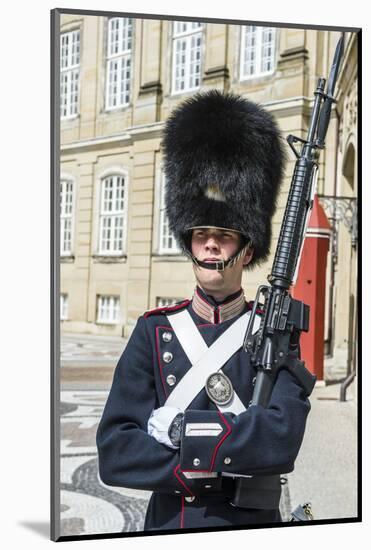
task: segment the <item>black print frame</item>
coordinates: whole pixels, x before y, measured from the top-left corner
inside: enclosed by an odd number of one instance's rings
[[[357,211],[357,199],[360,188],[359,152],[361,148],[360,87],[361,29],[324,26],[304,26],[282,23],[205,19],[138,14],[58,9],[51,12],[52,61],[51,128],[52,175],[51,180],[52,271],[51,504],[52,539],[57,541],[265,527],[295,527],[291,514],[296,505],[311,501],[314,519],[305,525],[361,521],[360,446],[359,434],[361,405],[358,330],[359,301]],[[198,528],[179,523],[179,529],[144,530],[144,520],[151,491],[107,486],[99,478],[95,436],[117,363],[139,316],[147,310],[192,296],[191,264],[182,256],[167,227],[163,201],[163,179],[161,159],[161,133],[165,119],[181,100],[212,88],[235,92],[262,104],[274,114],[284,135],[305,133],[318,76],[327,78],[336,42],[342,31],[345,35],[345,60],[339,75],[337,94],[319,177],[318,197],[329,222],[330,251],[327,260],[324,335],[325,368],[313,394],[306,436],[293,473],[285,474],[280,507],[283,522]],[[262,270],[247,283],[250,296],[266,276],[268,270]],[[287,192],[294,160],[290,159],[285,183]],[[187,499],[184,506],[198,506]]]

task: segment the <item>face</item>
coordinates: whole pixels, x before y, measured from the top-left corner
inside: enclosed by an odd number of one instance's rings
[[[240,234],[235,231],[218,228],[200,228],[192,230],[192,237],[191,244],[192,252],[196,259],[205,262],[211,262],[221,260],[227,260],[235,254],[240,248]],[[234,266],[225,268],[223,271],[210,270],[194,265],[194,270],[198,285],[208,294],[211,294],[215,299],[220,300],[237,291],[241,288],[241,283],[243,267],[251,261],[253,253],[252,249],[248,249],[246,255],[238,260]]]

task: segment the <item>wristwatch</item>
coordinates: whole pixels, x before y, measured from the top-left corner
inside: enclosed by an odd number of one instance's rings
[[[170,425],[168,432],[169,438],[171,442],[175,447],[179,447],[180,445],[182,431],[183,423],[184,413],[178,413],[174,418],[171,424]]]

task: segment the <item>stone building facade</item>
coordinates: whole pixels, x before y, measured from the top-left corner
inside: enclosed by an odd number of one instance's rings
[[[320,30],[247,26],[232,24],[121,18],[62,14],[60,22],[61,46],[61,122],[60,131],[61,251],[60,266],[62,331],[69,332],[129,336],[139,314],[155,305],[190,296],[195,288],[191,263],[181,255],[168,229],[163,206],[164,177],[162,173],[161,134],[164,122],[171,111],[179,102],[199,91],[215,88],[240,94],[260,103],[273,113],[285,135],[292,134],[305,138],[318,77],[328,74],[334,51],[340,32]],[[326,315],[326,338],[332,354],[338,349],[348,350],[349,338],[354,338],[355,312],[351,320],[352,298],[356,304],[356,228],[346,227],[339,209],[342,202],[331,197],[357,197],[357,34],[348,32],[346,36],[345,61],[339,78],[338,103],[332,114],[325,151],[321,153],[318,192],[334,211],[334,243],[329,256]],[[246,296],[253,298],[257,285],[266,280],[273,257],[262,268],[244,274],[243,284]],[[295,160],[290,153],[285,181],[274,223],[273,252],[275,247]]]

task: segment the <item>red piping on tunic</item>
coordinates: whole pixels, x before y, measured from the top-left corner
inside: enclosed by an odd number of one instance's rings
[[[161,379],[164,391],[166,397],[167,399],[168,395],[166,387],[163,376],[161,363],[159,349],[159,341],[158,343],[159,338],[158,329],[163,327],[156,327],[156,347],[158,364],[160,372]]]
[[[254,303],[255,302],[251,301],[247,303],[248,307],[248,309],[250,312],[253,308],[253,305]],[[263,310],[259,308],[257,308],[256,310],[256,314],[257,313],[261,315],[263,314]]]
[[[156,308],[152,310],[145,312],[143,316],[146,318],[150,316],[151,315],[172,312],[176,311],[185,307],[190,304],[190,300],[185,300],[180,304],[171,306],[167,306]]]
[[[176,467],[173,472],[175,476],[178,480],[192,497],[193,496],[195,495],[193,493],[182,480],[179,476],[177,472],[178,471],[180,467],[180,462]]]

